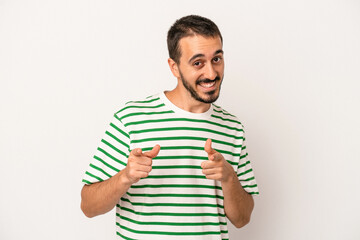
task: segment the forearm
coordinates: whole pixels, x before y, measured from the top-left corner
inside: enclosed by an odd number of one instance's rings
[[[114,207],[118,202],[119,200],[129,188],[131,185],[124,173],[124,169],[109,179],[105,181],[96,183],[89,185],[84,186],[81,192],[81,208],[84,213],[87,217],[93,217],[107,212],[114,208]]]
[[[239,228],[247,224],[250,220],[251,214],[254,207],[254,202],[253,197],[244,190],[241,185],[235,173],[234,173],[232,177],[226,182],[222,182],[222,186],[224,197],[224,208],[227,218],[231,221],[233,225]]]

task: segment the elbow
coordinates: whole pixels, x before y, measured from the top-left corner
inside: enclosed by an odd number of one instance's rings
[[[97,215],[90,211],[89,211],[88,207],[87,209],[83,201],[81,203],[81,209],[85,216],[89,218],[93,218],[93,217],[97,216]]]
[[[85,206],[84,202],[82,201],[81,200],[81,205],[80,207],[85,216],[89,218],[92,218],[96,215],[91,214],[87,209]]]
[[[90,211],[89,204],[87,204],[87,197],[86,199],[87,193],[86,195],[88,187],[87,186],[89,185],[84,185],[83,189],[81,191],[81,201],[80,208],[82,212],[83,212],[86,217],[91,218],[95,217],[95,215]]]
[[[250,221],[250,216],[246,217],[243,217],[232,224],[237,228],[241,228],[248,224]]]
[[[254,201],[252,197],[250,197],[250,199],[248,207],[243,213],[238,215],[238,218],[234,221],[233,225],[237,228],[239,228],[243,227],[249,223],[251,219],[252,212],[254,208]]]
[[[95,217],[95,215],[94,215],[89,207],[89,204],[86,203],[86,197],[85,197],[86,195],[84,194],[85,190],[84,189],[86,188],[83,188],[81,192],[81,201],[80,208],[82,212],[83,212],[86,217],[91,218]]]
[[[249,209],[250,210],[242,214],[238,215],[238,217],[232,222],[235,227],[237,228],[241,228],[248,224],[250,222],[251,218],[252,211],[253,207]]]

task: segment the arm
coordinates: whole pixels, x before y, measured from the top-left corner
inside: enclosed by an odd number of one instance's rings
[[[205,150],[208,154],[209,160],[202,163],[203,172],[209,180],[210,179],[222,181],[221,182],[224,198],[224,208],[226,215],[233,225],[239,228],[247,224],[250,220],[251,214],[254,207],[254,202],[252,196],[245,191],[242,187],[232,166],[226,161],[222,155],[211,147],[211,140],[207,139],[205,146]]]
[[[128,159],[128,162],[126,167],[108,180],[84,186],[81,192],[81,209],[87,217],[93,217],[107,212],[114,208],[114,207],[131,186],[142,178],[147,177],[152,168],[152,158],[156,157],[160,150],[160,146],[156,145],[150,152],[142,153],[140,148],[132,150]]]
[[[84,185],[81,192],[81,208],[84,214],[88,217],[93,217],[107,212],[114,208],[114,207],[124,193],[130,188],[131,184],[125,173],[125,168],[109,179],[102,182],[95,183],[90,185]]]
[[[240,228],[249,223],[252,211],[254,207],[254,201],[252,196],[244,190],[239,181],[235,173],[232,168],[233,175],[226,181],[222,181],[222,186],[224,197],[224,207],[226,215],[233,225]],[[230,165],[227,161],[226,163]]]

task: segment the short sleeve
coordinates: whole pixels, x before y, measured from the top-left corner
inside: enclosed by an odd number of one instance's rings
[[[255,178],[254,172],[251,165],[246,147],[246,142],[244,136],[243,142],[241,148],[240,158],[238,167],[237,171],[237,175],[240,182],[245,191],[252,195],[258,195],[259,193],[258,187]]]
[[[106,180],[113,176],[120,171],[126,167],[127,161],[129,154],[130,138],[123,123],[114,115],[110,123],[107,128],[105,133],[99,144],[91,161],[83,177],[82,183],[89,184]]]

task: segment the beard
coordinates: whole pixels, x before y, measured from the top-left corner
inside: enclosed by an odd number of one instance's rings
[[[221,85],[222,81],[220,84],[218,93],[216,93],[216,90],[210,91],[205,93],[206,95],[206,97],[201,97],[196,91],[184,77],[181,72],[179,69],[179,71],[181,80],[185,88],[191,95],[191,97],[200,102],[205,103],[211,103],[215,102],[218,98],[220,93]],[[195,84],[198,85],[201,83],[210,83],[210,82],[222,80],[219,76],[216,76],[216,78],[212,80],[208,79],[200,79],[196,80]]]

